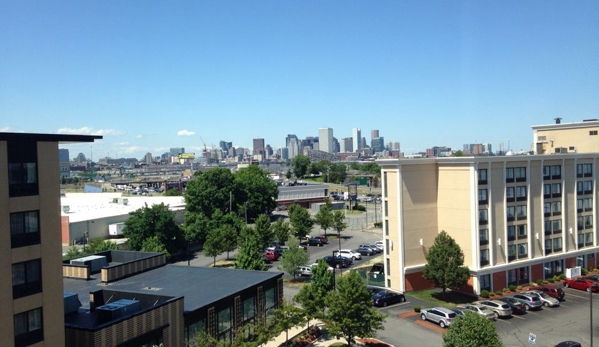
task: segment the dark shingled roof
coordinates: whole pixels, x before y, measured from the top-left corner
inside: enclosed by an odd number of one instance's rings
[[[227,297],[268,280],[282,277],[283,272],[256,271],[235,269],[170,265],[167,265],[113,282],[104,285],[100,280],[100,274],[93,275],[91,280],[64,278],[64,291],[77,293],[83,307],[89,307],[89,293],[98,289],[131,292],[136,292],[175,297],[184,296],[184,310],[188,312],[203,307],[221,299]]]
[[[78,135],[58,134],[36,133],[22,133],[0,132],[0,141],[15,140],[43,141],[52,142],[66,143],[87,142],[93,142],[98,139],[102,139],[103,137],[99,135]]]

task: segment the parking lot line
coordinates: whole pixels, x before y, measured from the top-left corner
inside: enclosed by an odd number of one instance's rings
[[[586,296],[580,296],[575,294],[571,294],[569,290],[568,293],[569,293],[568,296],[572,296],[578,298],[588,299],[588,296],[584,297]]]
[[[527,314],[530,314],[539,315],[539,314],[535,312],[531,312],[530,310],[527,310]]]
[[[512,315],[513,318],[516,318],[524,320],[525,318],[518,315]]]

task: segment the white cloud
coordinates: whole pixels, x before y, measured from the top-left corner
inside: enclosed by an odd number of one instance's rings
[[[120,131],[115,129],[98,129],[96,130],[90,127],[82,127],[77,129],[65,127],[58,129],[57,133],[62,134],[69,134],[90,135],[113,136],[118,136],[125,135],[125,132]]]
[[[142,139],[144,136],[140,134],[141,135],[137,135],[136,138],[138,139]]]
[[[9,127],[2,127],[1,129],[0,127],[0,132],[13,132],[13,130]]]
[[[181,130],[177,132],[177,136],[194,136],[195,134],[195,132],[186,130]]]

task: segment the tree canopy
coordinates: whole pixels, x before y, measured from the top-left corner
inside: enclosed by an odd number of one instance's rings
[[[292,204],[288,209],[288,214],[292,228],[294,236],[300,240],[310,233],[314,222],[306,208],[296,204]]]
[[[288,222],[285,222],[281,217],[274,222],[271,226],[273,233],[274,238],[282,243],[286,243],[289,239],[289,235],[291,230],[291,228]]]
[[[491,321],[475,313],[467,312],[465,316],[458,319],[452,320],[451,324],[443,336],[444,347],[477,347],[481,346],[490,347],[504,347],[494,325]]]
[[[282,269],[293,276],[295,278],[299,272],[298,268],[307,264],[309,260],[309,253],[302,248],[299,247],[299,241],[293,238],[289,243],[289,248],[283,252],[282,256],[280,260],[281,268]]]
[[[253,228],[254,228],[254,232],[258,240],[259,245],[263,249],[271,246],[271,244],[274,239],[274,233],[273,229],[271,225],[270,219],[266,214],[261,214],[255,221]]]
[[[466,284],[470,276],[468,267],[464,265],[464,254],[460,247],[452,237],[443,230],[436,237],[433,244],[426,255],[427,264],[423,267],[423,277],[428,280],[433,280],[437,288],[442,288],[444,295],[447,288],[454,289]]]
[[[326,237],[326,231],[332,227],[333,223],[333,219],[332,204],[329,198],[325,198],[325,203],[321,206],[319,211],[315,214],[315,224],[319,225],[323,230]]]
[[[186,190],[184,195],[186,204],[186,215],[204,214],[210,220],[213,213],[217,210],[229,212],[233,197],[244,196],[244,191],[229,169],[223,168],[213,168],[205,172],[200,173],[187,183]],[[186,225],[188,224],[186,219]]]
[[[296,177],[301,178],[305,176],[308,171],[309,165],[310,165],[310,161],[309,157],[305,155],[300,154],[293,157],[291,163],[293,170],[293,172]]]
[[[377,331],[384,329],[383,324],[386,317],[373,307],[372,302],[372,296],[366,288],[366,284],[357,272],[352,272],[342,277],[337,281],[336,290],[329,293],[326,297],[326,303],[328,308],[324,319],[327,324],[329,333],[337,337],[342,337],[347,341],[348,345],[352,344],[357,336],[365,338],[374,337]]]
[[[259,242],[259,235],[257,235],[255,228],[247,226],[243,228],[239,245],[239,249],[235,263],[235,268],[251,270],[266,270],[267,267],[264,261],[264,256],[263,249]]]
[[[268,172],[262,169],[257,165],[249,165],[248,167],[240,169],[234,176],[238,186],[241,188],[242,194],[234,197],[237,203],[240,214],[245,214],[247,207],[247,216],[251,221],[260,215],[269,213],[275,209],[277,205],[276,200],[278,196],[278,188],[276,182],[268,177]]]
[[[170,254],[172,254],[180,250],[185,243],[183,231],[175,221],[173,212],[169,210],[168,205],[162,204],[155,204],[150,207],[146,204],[144,207],[130,213],[130,217],[125,221],[125,225],[123,229],[123,236],[128,239],[127,244],[130,250],[142,250],[144,242],[154,236],[158,239],[156,240],[161,243]]]

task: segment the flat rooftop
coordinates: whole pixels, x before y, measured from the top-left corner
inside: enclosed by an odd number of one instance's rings
[[[64,291],[76,293],[82,305],[81,309],[89,309],[89,293],[96,290],[108,290],[176,297],[184,296],[184,311],[188,312],[197,310],[223,298],[230,296],[268,280],[275,279],[282,276],[282,272],[259,271],[221,268],[186,266],[178,265],[167,265],[113,282],[107,284],[100,282],[100,274],[93,275],[91,280],[63,278]]]

